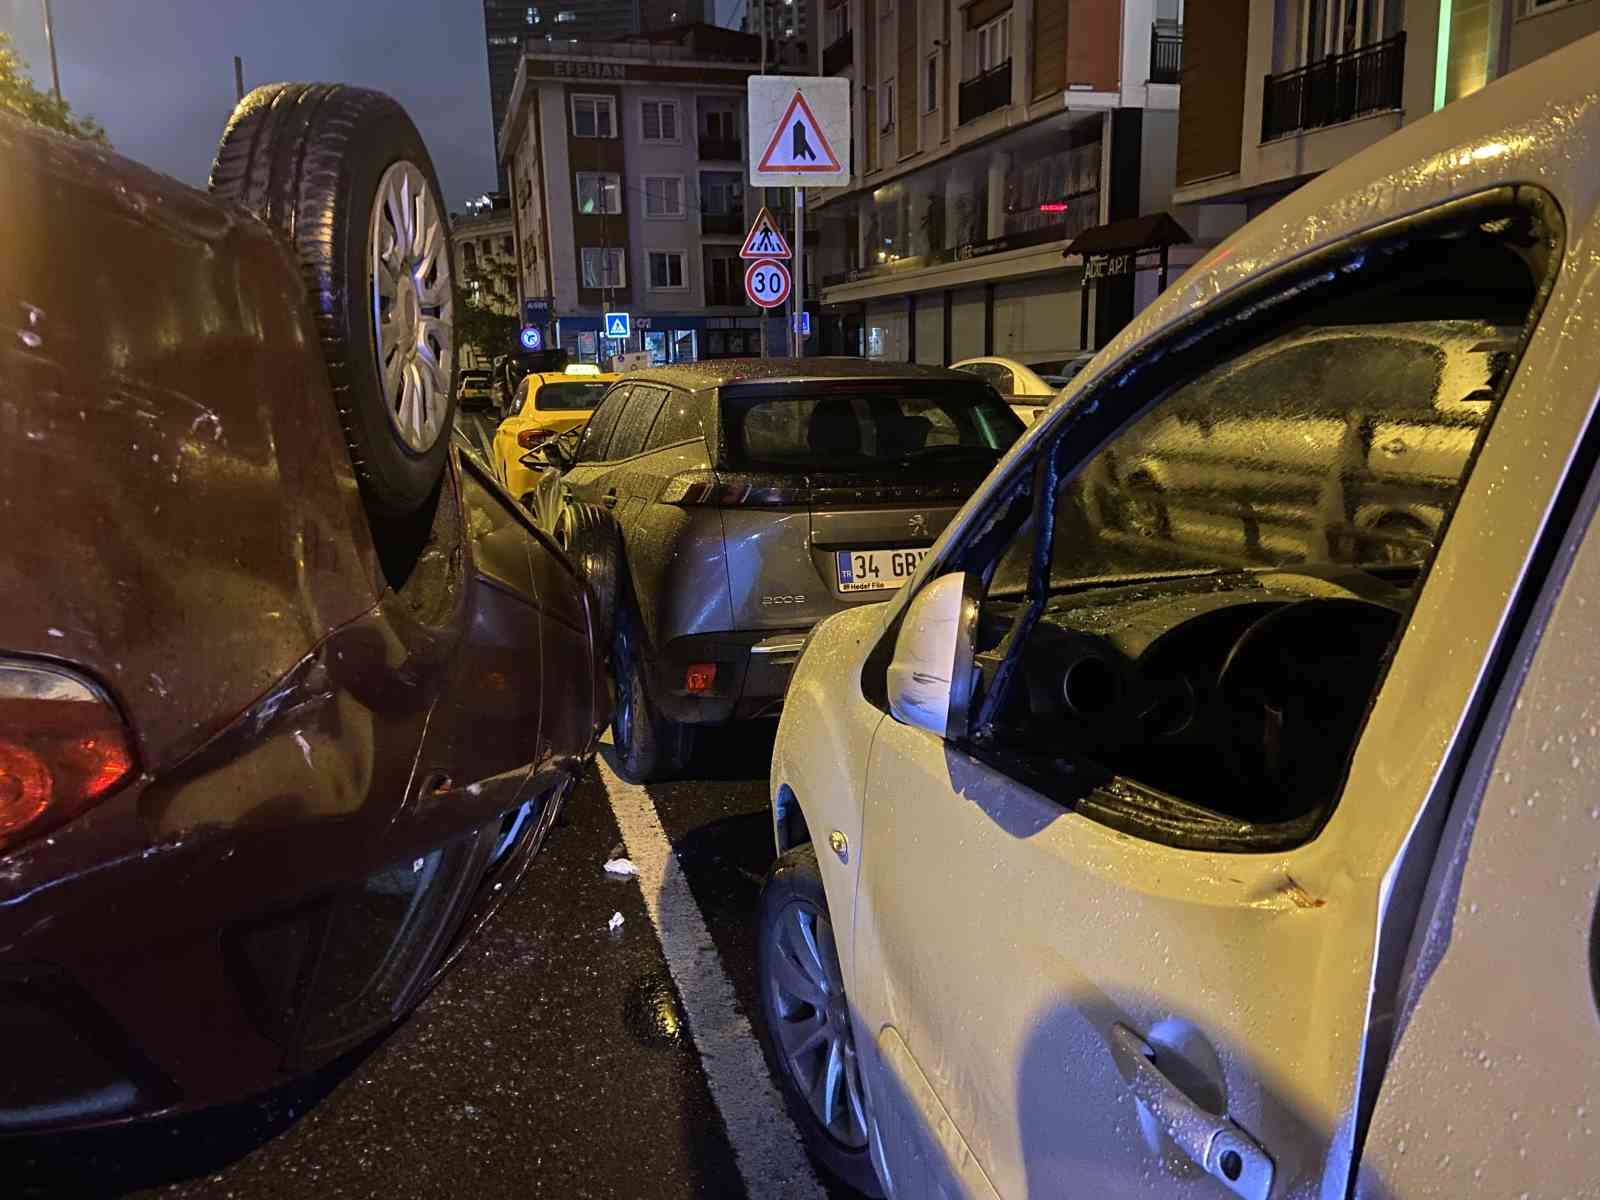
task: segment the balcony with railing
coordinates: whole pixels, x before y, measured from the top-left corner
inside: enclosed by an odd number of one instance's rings
[[[707,161],[727,161],[738,162],[742,161],[742,144],[738,138],[722,138],[703,133],[699,136],[699,159]]]
[[[853,63],[853,32],[848,30],[823,49],[823,75],[835,75]]]
[[[700,217],[702,235],[742,236],[745,232],[743,214],[734,212],[701,212]]]
[[[1010,59],[968,80],[959,84],[958,123],[965,124],[992,111],[1010,105],[1012,91],[1012,64]]]
[[[1152,28],[1149,82],[1159,84],[1178,84],[1180,80],[1183,40],[1182,27],[1157,22]]]
[[[1401,109],[1403,96],[1405,35],[1404,31],[1379,43],[1317,61],[1296,70],[1265,78],[1261,138],[1265,142],[1299,132],[1333,125],[1374,113]]]

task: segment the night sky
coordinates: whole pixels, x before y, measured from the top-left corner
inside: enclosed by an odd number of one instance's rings
[[[204,186],[219,135],[234,102],[232,55],[243,56],[246,88],[281,80],[349,82],[386,91],[404,104],[424,136],[452,208],[496,185],[481,0],[52,0],[64,96],[74,108],[101,121],[118,151],[197,186]],[[49,88],[49,60],[43,33],[41,0],[0,0],[0,27],[10,33],[40,88]],[[734,23],[747,0],[715,0],[707,6],[721,22]]]
[[[64,96],[75,108],[101,121],[118,151],[199,187],[205,183],[220,132],[234,103],[232,55],[243,55],[246,88],[278,80],[346,81],[389,92],[405,106],[424,135],[451,208],[495,185],[482,14],[479,0],[52,0]],[[27,61],[37,86],[49,89],[49,62],[42,29],[41,0],[0,0],[0,22]]]

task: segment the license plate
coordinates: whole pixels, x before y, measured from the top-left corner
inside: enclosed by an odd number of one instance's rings
[[[847,593],[896,589],[912,576],[929,550],[925,549],[836,551],[836,567],[839,591]]]

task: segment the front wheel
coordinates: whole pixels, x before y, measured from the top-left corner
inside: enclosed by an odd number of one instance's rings
[[[869,1121],[844,984],[820,871],[813,846],[803,845],[781,856],[767,877],[760,903],[758,955],[762,1035],[778,1065],[786,1102],[815,1161],[834,1178],[871,1197],[884,1195],[869,1158]]]

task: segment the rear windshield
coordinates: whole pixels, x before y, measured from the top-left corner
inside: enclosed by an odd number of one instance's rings
[[[594,408],[610,385],[604,382],[560,382],[543,384],[537,391],[534,403],[535,409],[541,411],[586,411]]]
[[[1042,361],[1028,364],[1031,369],[1049,386],[1059,389],[1065,386],[1091,361],[1087,358],[1073,358]]]
[[[808,395],[787,389],[768,396],[763,389],[723,398],[725,457],[730,466],[762,466],[784,469],[852,471],[888,465],[968,461],[985,472],[1024,430],[1023,423],[988,387],[938,383],[828,387]]]

